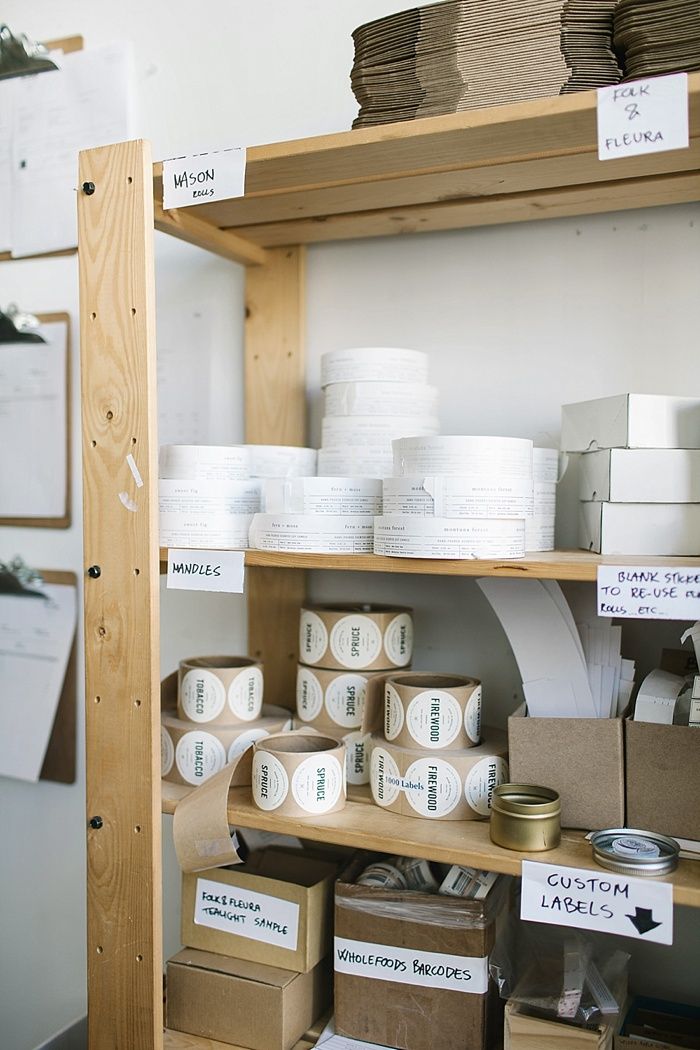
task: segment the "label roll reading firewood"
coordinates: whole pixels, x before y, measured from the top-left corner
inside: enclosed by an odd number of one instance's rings
[[[389,670],[410,665],[413,646],[413,631],[412,610],[408,608],[365,604],[305,605],[301,611],[299,649],[301,663],[328,669],[371,670]]]
[[[426,748],[432,750],[471,748],[480,743],[482,689],[479,680],[461,676],[415,672],[388,677],[385,684],[385,738],[398,746]]]
[[[278,812],[286,816],[301,817],[331,813],[344,808],[347,795],[345,761],[345,745],[336,738],[302,730],[297,732],[279,733],[254,744],[252,772],[252,789],[253,801],[261,810]]]
[[[221,724],[227,725],[251,722],[260,716],[263,700],[263,679],[262,664],[246,656],[203,656],[180,661],[178,677],[178,714],[180,718],[198,723]]]

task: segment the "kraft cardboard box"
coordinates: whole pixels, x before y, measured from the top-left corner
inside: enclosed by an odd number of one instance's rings
[[[700,729],[694,727],[656,724],[634,721],[628,718],[625,722],[627,821],[629,827],[696,840],[700,839]]]
[[[613,1028],[609,1026],[600,1026],[588,1029],[528,1015],[519,1004],[509,1001],[506,1005],[504,1027],[504,1050],[613,1050]]]
[[[623,727],[622,719],[534,718],[526,716],[524,705],[508,719],[510,778],[513,783],[535,784],[552,788],[561,796],[561,827],[591,830],[625,826],[625,793]]]
[[[167,1028],[256,1050],[290,1050],[330,1003],[330,961],[324,960],[308,973],[302,974],[253,962],[229,958],[209,952],[185,949],[169,960],[167,966],[166,1020]]]
[[[330,952],[333,908],[333,885],[338,868],[335,863],[292,850],[269,849],[251,854],[246,863],[232,868],[215,868],[183,876],[181,940],[190,947],[306,973]]]
[[[407,891],[389,891],[374,886],[358,885],[354,881],[371,858],[357,858],[336,882],[335,939],[335,1032],[373,1044],[407,1050],[480,1050],[494,1046],[502,1015],[496,990],[488,975],[488,957],[492,950],[499,907],[506,899],[505,883],[483,902]]]
[[[700,1007],[687,1004],[641,996],[635,998],[627,1011],[614,1044],[615,1050],[636,1050],[641,1047],[654,1047],[658,1050],[700,1050]]]

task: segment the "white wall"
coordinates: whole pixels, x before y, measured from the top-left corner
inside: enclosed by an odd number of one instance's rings
[[[324,349],[359,343],[409,345],[430,351],[433,378],[441,388],[443,431],[518,434],[556,442],[561,402],[628,390],[688,393],[700,390],[697,283],[700,210],[693,205],[640,212],[322,247],[309,251],[308,341],[312,439],[318,439],[318,360]],[[4,0],[3,19],[44,40],[82,31],[89,46],[124,37],[134,39],[141,110],[139,133],[153,141],[154,157],[236,144],[251,144],[347,129],[356,110],[347,79],[352,59],[351,30],[361,22],[406,7],[404,0],[299,0],[295,2],[208,0],[195,8],[181,1],[105,5],[78,0]],[[1,909],[0,1013],[7,1050],[28,1050],[84,1009],[84,774],[80,780],[76,787],[30,786],[0,779],[0,805],[14,856],[4,849],[0,869]],[[490,721],[501,719],[516,701],[518,680],[513,659],[498,625],[471,581],[328,574],[313,577],[315,596],[400,599],[416,607],[418,642],[416,666],[472,673],[484,678]],[[242,274],[239,268],[158,237],[158,310],[174,327],[192,311],[204,312],[213,335],[210,378],[211,441],[235,441],[242,435],[241,364]],[[181,656],[209,650],[245,651],[244,611],[240,600],[166,595],[163,606],[163,670],[171,670]],[[15,299],[31,309],[77,311],[76,260],[0,264],[0,306]],[[656,947],[638,955],[635,970],[641,989],[691,997],[689,953],[700,932],[698,913],[680,914],[680,951]],[[0,558],[19,552],[36,565],[82,570],[79,505],[68,533],[0,529]],[[675,640],[675,626],[632,625],[624,631],[629,655],[637,654],[645,668],[653,665],[661,638]],[[177,877],[166,819],[166,954],[176,949],[177,943]],[[562,539],[571,538],[570,516],[562,506]]]

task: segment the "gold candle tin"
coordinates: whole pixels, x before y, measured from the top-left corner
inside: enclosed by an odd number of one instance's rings
[[[561,808],[559,794],[552,789],[540,786],[505,783],[495,788],[492,796],[490,826],[490,837],[494,843],[505,848],[523,852],[537,852],[551,850],[559,845],[561,829]]]

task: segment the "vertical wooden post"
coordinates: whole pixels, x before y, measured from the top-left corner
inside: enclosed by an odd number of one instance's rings
[[[305,354],[304,339],[304,250],[301,246],[268,250],[265,265],[248,267],[246,288],[245,365],[246,441],[252,443],[304,445],[306,440]],[[247,571],[249,652],[264,662],[266,700],[294,709],[299,607],[305,596],[305,573],[301,570],[277,570],[251,566]]]
[[[86,687],[89,1050],[162,1050],[162,909],[159,717],[159,590],[157,475],[155,302],[154,289],[152,166],[148,143],[130,142],[81,153],[78,191],[83,433]]]

